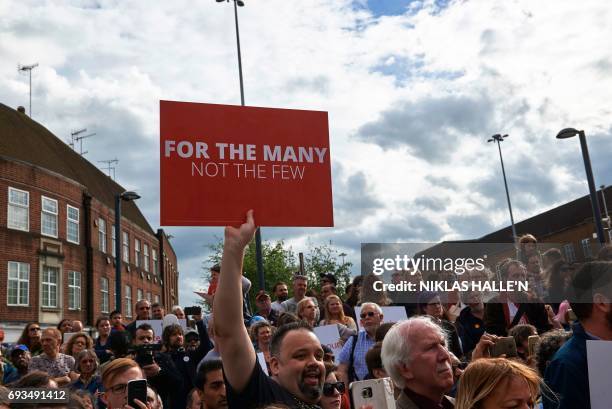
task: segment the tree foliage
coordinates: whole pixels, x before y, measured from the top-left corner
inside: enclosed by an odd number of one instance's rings
[[[330,244],[314,244],[308,241],[308,250],[304,256],[304,270],[309,279],[309,288],[320,289],[320,274],[332,273],[337,279],[338,283],[338,293],[342,295],[349,281],[352,263],[339,260],[341,253]],[[281,281],[287,283],[291,292],[291,282],[294,272],[299,270],[298,258],[292,248],[287,246],[283,240],[273,242],[269,241],[262,241],[262,250],[265,280],[265,289],[269,293],[276,282]],[[246,250],[243,266],[244,274],[252,282],[251,301],[259,286],[257,272],[255,240],[251,240]],[[210,279],[210,266],[221,262],[223,239],[218,237],[216,242],[207,246],[209,253],[208,257],[203,263],[203,288]]]

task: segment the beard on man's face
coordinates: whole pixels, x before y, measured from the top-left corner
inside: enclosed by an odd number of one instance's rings
[[[323,388],[323,384],[321,380],[320,381],[321,371],[318,366],[310,366],[305,368],[300,377],[299,384],[299,388],[302,393],[309,398],[313,400],[319,399],[322,395]],[[310,385],[305,383],[305,377],[311,377],[316,376],[319,380],[316,385]]]

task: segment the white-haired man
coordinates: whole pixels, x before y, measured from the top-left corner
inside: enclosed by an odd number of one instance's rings
[[[376,332],[383,320],[383,315],[381,307],[377,303],[367,302],[362,304],[360,314],[360,320],[361,326],[365,329],[348,339],[339,355],[339,365],[338,372],[341,381],[347,385],[351,382],[358,380],[364,380],[368,373],[368,369],[365,359],[366,352],[375,344],[375,336]]]
[[[451,389],[454,382],[450,355],[446,345],[446,339],[444,331],[428,317],[419,316],[400,322],[392,327],[384,338],[381,355],[384,368],[398,387],[403,389],[396,403],[397,409],[454,408],[454,401],[446,395]]]

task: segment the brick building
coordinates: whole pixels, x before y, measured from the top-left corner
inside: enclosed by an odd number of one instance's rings
[[[63,318],[79,319],[91,326],[97,316],[115,310],[115,273],[114,200],[124,189],[45,128],[22,113],[0,104],[0,324],[18,326],[28,321],[37,321],[43,324],[55,324]],[[160,302],[169,307],[178,303],[178,276],[176,255],[163,229],[153,230],[134,202],[122,203],[122,313],[128,318],[134,315],[133,304],[143,298]]]

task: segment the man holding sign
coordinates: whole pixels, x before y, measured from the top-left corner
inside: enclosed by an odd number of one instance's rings
[[[254,408],[271,403],[282,403],[290,407],[315,408],[322,394],[325,372],[323,361],[323,350],[319,341],[310,328],[299,323],[290,324],[280,327],[271,340],[270,350],[271,356],[270,360],[271,378],[265,375],[257,361],[255,352],[246,329],[243,323],[241,285],[242,264],[245,248],[254,236],[255,226],[252,209],[247,214],[247,221],[238,228],[226,227],[222,264],[222,271],[214,301],[216,342],[220,343],[220,348],[227,385],[227,397],[230,408]]]

